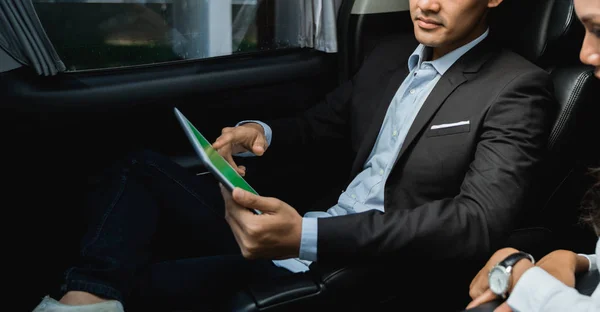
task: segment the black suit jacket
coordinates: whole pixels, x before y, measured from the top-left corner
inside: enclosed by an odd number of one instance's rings
[[[536,166],[543,156],[556,105],[552,93],[552,85],[549,74],[518,55],[499,48],[489,36],[460,58],[441,78],[426,100],[410,129],[385,187],[385,213],[373,211],[345,216],[318,219],[318,262],[337,261],[343,257],[352,259],[392,254],[414,254],[407,252],[417,250],[420,257],[429,256],[436,259],[472,257],[484,257],[501,242],[516,223],[519,214],[524,208],[523,203]],[[297,119],[270,121],[274,136],[270,146],[275,149],[278,145],[291,144],[295,146],[350,137],[354,159],[351,179],[359,173],[374,145],[388,106],[408,72],[407,60],[418,44],[411,38],[399,37],[382,42],[371,52],[356,75],[327,96],[325,100]],[[456,123],[469,120],[469,125],[432,130],[433,125]],[[333,159],[345,156],[330,154]]]

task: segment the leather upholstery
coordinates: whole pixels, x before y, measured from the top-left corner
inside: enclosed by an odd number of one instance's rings
[[[591,74],[591,68],[580,64],[578,56],[583,36],[582,28],[576,17],[571,0],[505,0],[492,17],[492,30],[501,37],[505,45],[551,72],[554,79],[556,95],[560,106],[549,144],[551,156],[541,173],[540,181],[548,180],[535,193],[537,209],[533,209],[534,215],[528,217],[541,218],[538,212],[552,206],[553,196],[558,196],[561,183],[574,169],[574,149],[582,148],[587,143],[573,138],[589,136],[583,125],[589,125],[588,119],[595,106],[594,99],[600,98],[600,84]],[[313,264],[310,272],[291,276],[283,280],[269,281],[259,285],[251,285],[248,289],[237,294],[229,309],[233,311],[287,311],[329,308],[342,309],[370,305],[372,311],[381,310],[382,303],[391,298],[400,293],[398,304],[402,303],[401,295],[402,285],[390,288],[382,285],[402,283],[405,272],[400,272],[397,266],[388,265],[383,261],[376,264],[354,265],[325,269]],[[535,250],[540,252],[531,252],[537,257],[548,251],[540,244],[549,238],[550,230],[544,226],[517,229],[507,245],[530,251]],[[564,201],[558,201],[563,205],[552,208],[558,211],[565,210]]]
[[[583,36],[584,29],[578,21],[573,8],[573,0],[504,0],[502,4],[492,12],[490,27],[501,39],[505,46],[522,55],[528,59],[545,68],[567,63],[574,64],[579,63],[578,56]]]
[[[572,223],[576,222],[578,217],[577,207],[587,185],[582,178],[589,166],[599,165],[600,154],[594,136],[600,133],[600,128],[595,121],[600,114],[600,106],[596,104],[600,94],[600,81],[593,76],[592,67],[580,63],[579,54],[584,34],[584,30],[575,13],[572,0],[543,0],[527,1],[509,0],[503,9],[517,12],[519,20],[530,21],[522,30],[520,23],[513,23],[500,30],[501,36],[507,45],[549,71],[553,78],[556,97],[559,105],[555,123],[548,142],[549,155],[542,167],[530,198],[530,208],[521,226],[508,241],[507,245],[531,251],[538,258],[556,247],[549,243],[550,233],[563,231]],[[510,39],[510,33],[518,35]]]

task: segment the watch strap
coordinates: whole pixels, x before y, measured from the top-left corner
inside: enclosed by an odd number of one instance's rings
[[[521,251],[519,251],[508,256],[498,264],[498,265],[502,266],[506,268],[512,267],[519,261],[523,259],[527,259],[531,261],[535,265],[535,261],[532,255],[529,254]]]

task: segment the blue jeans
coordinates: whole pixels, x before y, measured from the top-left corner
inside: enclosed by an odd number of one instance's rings
[[[85,211],[89,227],[81,242],[80,261],[65,272],[65,280],[60,293],[77,290],[88,292],[104,298],[116,299],[132,307],[148,302],[155,308],[162,305],[172,308],[186,308],[219,305],[249,282],[292,274],[287,270],[277,267],[267,260],[250,261],[243,258],[231,231],[224,218],[224,206],[217,182],[211,175],[195,176],[169,159],[153,152],[146,151],[130,155],[110,169],[96,181]]]

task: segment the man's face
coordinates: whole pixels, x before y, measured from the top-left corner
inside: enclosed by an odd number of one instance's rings
[[[411,17],[413,21],[416,39],[421,43],[427,46],[434,48],[434,58],[440,57],[449,52],[475,39],[484,32],[487,27],[485,19],[488,7],[497,6],[502,0],[410,0],[410,7]]]
[[[595,73],[596,77],[600,78],[600,0],[575,0],[574,3],[577,15],[585,27],[586,31],[585,37],[581,47],[580,58],[583,63],[590,65],[595,66]]]

